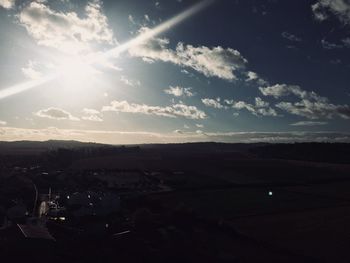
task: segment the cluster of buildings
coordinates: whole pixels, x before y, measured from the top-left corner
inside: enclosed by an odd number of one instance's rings
[[[107,192],[107,193],[87,191],[83,192],[75,192],[63,195],[53,194],[49,190],[49,194],[40,195],[37,207],[33,214],[24,204],[18,204],[7,209],[0,206],[0,234],[4,240],[1,240],[4,242],[17,236],[17,238],[56,240],[52,234],[49,226],[54,224],[54,230],[58,227],[62,229],[67,228],[74,229],[74,233],[83,232],[95,235],[104,234],[112,224],[112,215],[119,214],[121,207],[121,201],[119,196],[113,193]]]
[[[106,232],[113,233],[122,233],[128,229],[118,227],[123,219],[123,214],[121,210],[121,196],[126,198],[153,193],[168,191],[172,190],[164,180],[162,172],[152,172],[137,170],[96,170],[74,171],[46,171],[42,166],[27,167],[14,167],[9,179],[18,178],[25,178],[27,190],[30,194],[25,202],[18,200],[8,200],[8,205],[3,205],[0,199],[0,234],[9,231],[15,231],[23,238],[35,238],[53,240],[55,235],[51,234],[50,226],[65,228],[69,228],[88,233],[98,234]],[[44,189],[48,189],[48,193],[40,194]],[[55,192],[51,191],[51,184]]]
[[[56,195],[52,198],[49,193],[49,198],[43,198],[40,205],[39,212],[39,217],[47,217],[48,219],[52,219],[57,220],[57,218],[63,221],[69,216],[77,218],[87,216],[97,216],[103,217],[120,211],[120,197],[116,194],[109,192],[99,192],[87,191],[83,192],[75,192],[68,194],[61,195]]]

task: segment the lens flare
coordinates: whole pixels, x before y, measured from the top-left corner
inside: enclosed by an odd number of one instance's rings
[[[91,56],[87,55],[90,58],[86,61],[86,65],[81,65],[81,61],[72,61],[64,63],[64,67],[61,67],[56,74],[49,75],[39,79],[25,82],[0,90],[0,100],[23,92],[34,88],[44,84],[47,82],[63,75],[67,78],[79,79],[81,74],[76,72],[80,69],[84,69],[88,72],[93,69],[92,64],[97,64],[100,62],[98,61],[105,62],[107,58],[118,57],[122,53],[133,47],[138,45],[166,31],[202,10],[210,4],[214,2],[214,0],[206,0],[198,3],[186,10],[150,30],[143,32],[136,37],[106,52]],[[77,74],[77,77],[72,75]],[[79,67],[76,65],[79,64]]]

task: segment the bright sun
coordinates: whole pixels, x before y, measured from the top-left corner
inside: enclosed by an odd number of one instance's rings
[[[62,82],[62,84],[69,85],[70,87],[75,89],[78,88],[87,82],[94,74],[99,72],[95,69],[81,57],[76,56],[74,57],[60,59],[58,64],[57,71],[59,75],[59,78]]]

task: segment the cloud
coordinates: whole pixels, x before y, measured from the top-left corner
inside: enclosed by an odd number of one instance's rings
[[[326,49],[330,49],[328,50],[334,49],[338,49],[343,48],[343,45],[333,43],[329,42],[324,39],[322,39],[321,42],[323,48]]]
[[[350,142],[350,133],[314,132],[296,132],[290,131],[292,132],[230,132],[222,133],[218,132],[214,133],[208,133],[204,134],[209,138],[206,140],[210,141],[229,142],[233,143],[237,142],[252,143],[262,142],[271,143],[280,143],[303,142]]]
[[[26,78],[33,80],[37,80],[43,77],[43,74],[39,71],[36,69],[38,65],[39,64],[35,62],[30,60],[27,65],[28,66],[21,68],[22,72]]]
[[[176,134],[164,134],[148,132],[136,131],[125,132],[121,131],[84,130],[62,129],[54,127],[50,127],[43,129],[30,129],[11,127],[0,127],[0,139],[4,141],[24,140],[43,141],[52,139],[59,140],[75,140],[87,142],[96,142],[114,144],[124,144],[147,143],[164,143],[168,141],[181,141]]]
[[[340,117],[344,119],[350,119],[350,107],[347,105],[335,105],[329,102],[328,98],[320,96],[316,93],[312,91],[311,92],[303,90],[300,86],[295,85],[277,84],[275,85],[263,88],[261,86],[259,89],[264,96],[272,96],[277,99],[278,98],[285,97],[291,95],[298,97],[301,100],[297,102],[289,102],[283,101],[276,104],[276,107],[287,112],[291,114],[300,116],[305,117],[309,119],[315,119],[326,118],[330,119],[336,117]]]
[[[278,84],[274,84],[276,85],[265,87],[259,87],[260,92],[265,96],[272,96],[277,99],[278,98],[287,96],[292,95],[294,95],[302,99],[314,99],[319,101],[323,101],[327,100],[326,98],[322,97],[321,97],[314,92],[313,91],[309,92],[302,89],[300,86],[296,85]]]
[[[246,81],[250,81],[258,79],[258,74],[254,72],[250,71],[247,72],[247,77]]]
[[[227,109],[232,108],[238,110],[242,110],[244,109],[256,116],[278,116],[276,110],[270,107],[268,102],[264,101],[259,97],[255,97],[255,105],[242,101],[238,101],[226,99],[222,103],[220,98],[213,99],[207,98],[202,99],[202,103],[207,106],[219,109]],[[234,116],[236,117],[240,114],[234,112]]]
[[[212,77],[214,76],[222,79],[231,80],[237,79],[234,72],[245,67],[247,60],[241,55],[239,51],[229,48],[226,49],[220,46],[210,48],[210,47],[203,46],[195,47],[191,45],[186,45],[182,43],[178,43],[175,50],[168,48],[169,40],[164,38],[153,38],[146,42],[129,49],[129,55],[136,57],[141,57],[146,60],[169,62],[179,66],[191,68],[203,74],[208,77]],[[141,33],[149,31],[151,29],[143,27],[140,31]]]
[[[174,133],[182,134],[185,133],[181,130],[177,129],[178,130],[174,130]]]
[[[215,108],[220,109],[221,109],[226,107],[220,103],[220,98],[213,99],[207,98],[203,98],[205,99],[201,99],[202,103],[206,106]]]
[[[266,108],[262,108],[256,109],[255,114],[253,111],[252,113],[257,116],[268,116],[277,117],[278,115],[275,109],[274,109],[270,107]]]
[[[261,108],[268,107],[269,105],[269,103],[265,101],[263,101],[260,97],[256,97],[255,99],[255,103],[256,107]]]
[[[252,71],[250,71],[246,72],[247,79],[246,77],[245,81],[248,82],[254,81],[256,82],[260,85],[266,85],[267,83],[267,81],[266,81],[261,78],[260,78],[258,74]]]
[[[147,63],[149,64],[153,64],[155,61],[152,59],[145,57],[143,57],[142,60]]]
[[[97,1],[89,2],[85,8],[85,18],[80,18],[76,12],[68,12],[66,13],[53,10],[43,2],[32,2],[24,8],[22,10],[18,15],[19,23],[26,28],[27,32],[41,45],[55,48],[68,53],[76,53],[90,49],[89,43],[99,43],[114,44],[115,42],[112,31],[109,27],[107,18],[102,12],[101,2],[96,0]]]
[[[120,78],[121,82],[122,82],[127,85],[130,86],[134,87],[142,85],[141,84],[141,82],[139,80],[135,81],[136,80],[131,80],[122,75]]]
[[[348,37],[342,40],[342,41],[345,47],[346,47],[350,48],[350,37]]]
[[[279,98],[281,97],[291,95],[289,94],[299,95],[303,92],[302,91],[300,87],[296,85],[276,84],[276,85],[265,87],[259,87],[260,92],[265,96],[272,96],[275,98]]]
[[[226,100],[225,99],[225,103],[229,105],[231,105],[232,108],[241,110],[242,109],[246,109],[251,112],[254,112],[255,111],[254,106],[250,104],[243,101]]]
[[[85,130],[61,129],[53,127],[42,129],[29,129],[10,127],[0,127],[0,139],[4,141],[25,140],[30,140],[41,141],[53,139],[60,140],[76,140],[88,142],[96,142],[112,144],[130,144],[153,143],[170,143],[199,142],[210,141],[232,143],[245,143],[268,142],[272,143],[301,142],[350,142],[350,133],[322,132],[233,132],[213,132],[209,133],[197,132],[186,132],[179,130],[168,133],[161,133],[137,131],[117,131]]]
[[[0,125],[6,125],[8,123],[5,121],[0,120]]]
[[[324,11],[322,5],[318,2],[314,4],[311,7],[312,10],[314,15],[315,19],[319,21],[323,21],[327,19],[328,17],[327,13]]]
[[[88,108],[84,108],[83,111],[84,114],[93,115],[98,115],[101,113],[97,110]]]
[[[289,124],[292,126],[312,126],[327,125],[328,123],[329,122],[319,121],[300,121],[295,123]]]
[[[131,24],[136,24],[136,23],[133,16],[130,14],[128,17],[129,22],[133,23]]]
[[[299,37],[297,37],[297,36],[287,32],[283,32],[282,31],[281,36],[284,38],[290,41],[295,42],[300,42],[303,40]]]
[[[40,79],[42,76],[41,72],[37,71],[34,69],[30,67],[26,67],[21,69],[23,74],[28,78],[34,80]]]
[[[340,21],[345,24],[349,24],[350,22],[350,4],[349,0],[318,0],[316,3],[311,6],[314,15],[317,20],[322,21],[328,19],[330,14],[334,15]]]
[[[84,108],[83,111],[83,113],[86,115],[81,118],[84,120],[98,122],[103,122],[102,115],[99,111],[94,109]]]
[[[164,107],[160,106],[151,106],[143,104],[130,103],[126,101],[118,101],[114,100],[116,101],[112,101],[110,106],[103,106],[102,111],[122,112],[129,113],[140,114],[153,115],[167,117],[184,117],[190,119],[204,119],[208,117],[205,113],[194,106],[190,106],[180,103]]]
[[[144,17],[147,22],[150,22],[150,19],[148,15],[146,14],[145,13]]]
[[[256,116],[278,116],[276,110],[270,107],[269,108],[269,103],[262,100],[262,99],[258,97],[256,98],[255,99],[255,105],[250,104],[243,101],[225,100],[225,103],[231,106],[231,108],[238,110],[240,110],[244,109]]]
[[[48,107],[50,108],[40,110],[37,112],[33,114],[37,116],[37,117],[53,119],[58,120],[64,120],[79,121],[79,118],[73,116],[73,115],[66,111],[62,109],[53,107]]]
[[[205,126],[203,124],[194,124],[197,126],[195,127],[202,128]]]
[[[165,93],[171,95],[176,96],[174,97],[179,97],[183,96],[186,97],[190,97],[194,96],[194,94],[191,90],[193,89],[189,87],[186,88],[178,86],[172,87],[174,86],[169,86],[169,88],[164,90]]]
[[[83,116],[82,119],[84,120],[96,122],[102,122],[103,120],[102,118],[97,115],[90,115],[88,116]]]
[[[0,0],[0,7],[2,7],[6,9],[10,9],[14,7],[15,5],[15,0]]]
[[[323,101],[313,101],[306,99],[302,99],[301,101],[293,103],[291,102],[287,102],[283,101],[276,104],[276,108],[277,107],[291,114],[300,116],[305,117],[309,119],[317,119],[324,118],[331,119],[335,117],[340,117],[344,119],[350,119],[350,107],[347,105],[336,105]]]

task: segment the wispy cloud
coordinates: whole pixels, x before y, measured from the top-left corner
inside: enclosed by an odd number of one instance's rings
[[[192,68],[208,77],[216,77],[228,80],[236,79],[235,71],[244,68],[247,62],[247,60],[241,55],[239,51],[229,48],[226,49],[220,46],[214,47],[212,48],[204,46],[200,46],[196,47],[191,45],[186,45],[182,43],[178,43],[175,50],[168,48],[169,40],[164,38],[153,38],[149,40],[131,48],[129,52],[131,56],[139,57],[150,60],[157,61],[170,62],[179,66]],[[141,29],[141,33],[151,29],[145,27]]]
[[[81,117],[84,120],[97,122],[101,122],[103,121],[102,117],[102,113],[97,110],[93,109],[85,108],[84,107],[83,112],[85,116]]]
[[[61,11],[56,11],[52,9],[44,2],[31,2],[29,5],[22,9],[18,16],[19,23],[24,26],[29,34],[36,40],[39,45],[53,47],[68,53],[75,53],[90,49],[89,43],[102,43],[113,44],[116,42],[113,35],[113,31],[109,27],[107,18],[102,12],[102,5],[100,1],[96,0],[97,1],[89,2],[85,8],[85,18],[80,18],[78,14],[74,12],[69,12],[65,13]]]
[[[219,109],[225,108],[225,107],[222,103],[221,105],[221,100],[220,98],[212,99],[208,98],[204,98],[200,100],[202,101],[202,102],[205,106],[210,107],[216,108]]]
[[[146,132],[140,131],[120,131],[86,130],[60,129],[53,127],[42,129],[29,129],[10,127],[0,127],[0,139],[4,141],[23,140],[33,140],[40,141],[52,139],[65,140],[76,140],[90,142],[94,142],[118,144],[164,143],[173,143],[210,141],[223,142],[228,142],[232,143],[239,142],[253,143],[258,142],[308,142],[312,141],[317,142],[350,142],[350,133],[322,132],[233,132],[205,132],[200,131],[190,132],[186,132],[179,130],[169,133]]]
[[[74,116],[70,113],[62,109],[53,107],[49,107],[49,108],[40,110],[33,114],[35,115],[35,116],[43,118],[46,118],[58,120],[64,120],[79,121],[79,118],[78,118]]]
[[[249,71],[245,73],[247,77],[245,80],[247,82],[255,82],[260,85],[266,85],[267,83],[267,81],[259,77],[259,76],[256,72],[250,71]]]
[[[15,0],[0,0],[0,7],[2,7],[6,9],[10,9],[14,7],[15,5]]]
[[[129,13],[128,19],[130,23],[135,24],[136,24],[136,23],[133,16],[130,14]]]
[[[298,102],[287,102],[283,101],[276,104],[276,107],[287,112],[291,114],[300,116],[305,117],[309,119],[319,119],[324,118],[331,119],[335,117],[339,117],[345,119],[350,119],[350,107],[347,105],[336,105],[331,103],[319,101],[313,101],[306,99],[304,99]]]
[[[138,80],[132,80],[127,78],[127,77],[123,75],[120,77],[120,81],[125,84],[132,87],[140,86],[141,84],[142,83]]]
[[[43,73],[36,69],[37,65],[37,63],[33,61],[30,60],[27,65],[27,66],[22,68],[21,70],[25,77],[32,80],[37,80],[43,77]]]
[[[345,24],[349,24],[350,22],[350,2],[346,0],[318,0],[316,3],[311,6],[313,12],[316,19],[320,21],[323,21],[329,18],[329,15],[333,15],[339,19],[339,20]]]
[[[226,110],[230,108],[237,110],[246,110],[256,116],[278,116],[276,110],[270,107],[268,102],[264,101],[259,97],[255,97],[255,104],[251,104],[244,101],[237,101],[229,99],[224,99],[226,100],[221,101],[221,98],[212,99],[208,98],[206,98],[202,99],[202,103],[208,107],[211,107],[219,109],[226,109]],[[234,116],[238,116],[239,114],[234,112]]]
[[[275,109],[274,109],[270,107],[268,102],[263,101],[261,98],[257,97],[255,99],[255,105],[242,101],[227,100],[226,98],[225,103],[234,109],[239,110],[245,109],[251,113],[256,116],[271,116],[275,117],[279,115],[278,114]]]
[[[338,49],[343,48],[343,45],[329,42],[324,39],[322,39],[321,42],[323,48],[326,49]]]
[[[247,77],[246,81],[250,81],[258,79],[258,74],[252,71],[248,71],[247,73]]]
[[[293,34],[289,33],[285,31],[281,33],[281,36],[286,39],[293,42],[301,42],[302,40],[301,38]]]
[[[314,126],[327,125],[328,123],[329,122],[313,121],[300,121],[295,123],[289,124],[292,126]]]
[[[265,96],[272,96],[275,98],[286,97],[284,96],[294,95],[300,98],[304,99],[308,98],[309,99],[315,99],[320,100],[323,98],[319,96],[314,92],[310,92],[303,90],[300,86],[296,85],[279,84],[275,84],[275,85],[264,87],[259,87],[260,92]]]
[[[192,92],[192,88],[188,87],[173,86],[169,86],[169,88],[164,90],[165,93],[171,95],[175,96],[176,97],[182,97],[182,96],[186,97],[190,97],[194,96],[194,93]]]
[[[278,98],[284,97],[292,95],[301,99],[297,102],[290,102],[282,101],[276,104],[276,107],[289,113],[292,114],[305,117],[309,119],[315,119],[326,118],[330,119],[336,117],[340,117],[344,119],[350,119],[350,106],[346,105],[337,105],[330,103],[326,97],[323,97],[312,91],[304,91],[301,87],[296,85],[277,84],[275,85],[263,88],[261,86],[259,89],[263,95],[268,96],[272,96],[277,99]]]
[[[122,112],[126,113],[141,114],[152,115],[175,118],[176,117],[184,117],[190,119],[203,119],[207,118],[206,113],[200,110],[195,106],[189,106],[181,103],[175,104],[168,106],[162,107],[164,106],[153,106],[142,104],[130,103],[126,101],[115,101],[117,100],[111,102],[111,105],[102,107],[102,111]]]
[[[342,43],[343,41],[344,46],[350,48],[350,37],[345,37],[347,38],[342,39]]]

